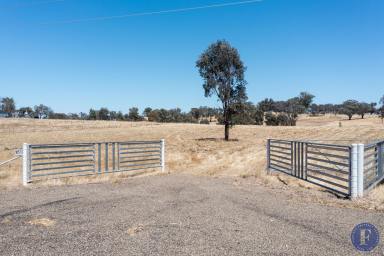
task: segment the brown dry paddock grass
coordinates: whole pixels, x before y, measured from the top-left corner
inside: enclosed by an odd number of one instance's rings
[[[334,142],[341,140],[349,140],[366,142],[384,138],[384,126],[379,118],[372,116],[368,116],[363,121],[357,117],[349,122],[344,116],[327,115],[318,117],[301,116],[296,127],[237,126],[231,129],[230,135],[234,140],[227,142],[223,141],[223,127],[218,125],[180,124],[163,124],[143,122],[87,121],[11,119],[0,119],[0,160],[6,160],[13,156],[15,150],[21,147],[24,142],[33,144],[46,143],[91,142],[141,140],[157,140],[162,138],[166,139],[166,170],[170,173],[185,173],[197,175],[249,177],[254,177],[263,184],[270,185],[286,183],[294,187],[307,189],[314,187],[303,182],[291,179],[284,175],[268,176],[265,171],[266,159],[266,142],[268,138],[274,138],[304,140],[316,140]],[[20,186],[21,161],[17,160],[0,168],[0,188],[6,189]],[[361,203],[369,208],[384,209],[384,186],[380,186],[371,192]],[[43,184],[61,184],[89,182],[97,182],[108,180],[119,182],[119,176],[127,177],[127,173],[119,175],[110,175],[106,177],[74,178],[50,181]],[[143,172],[147,174],[153,174],[153,172]]]
[[[34,218],[30,220],[27,223],[31,225],[45,227],[51,227],[55,225],[56,221],[48,218]]]

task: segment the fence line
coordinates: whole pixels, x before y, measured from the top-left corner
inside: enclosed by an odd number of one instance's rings
[[[16,156],[10,159],[0,163],[0,166],[4,165],[17,159],[21,157],[22,156]]]

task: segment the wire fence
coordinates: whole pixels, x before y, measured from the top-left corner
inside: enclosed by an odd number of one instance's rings
[[[11,162],[20,158],[22,156],[16,156],[10,159],[0,163],[0,167]]]

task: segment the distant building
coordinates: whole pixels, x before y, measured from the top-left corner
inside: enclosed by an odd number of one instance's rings
[[[8,113],[7,113],[0,111],[0,118],[7,118],[8,117]]]

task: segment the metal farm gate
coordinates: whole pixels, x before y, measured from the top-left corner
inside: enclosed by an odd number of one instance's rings
[[[282,172],[317,185],[342,195],[353,197],[363,196],[364,190],[370,189],[384,179],[383,171],[384,149],[384,142],[380,142],[365,146],[362,144],[342,145],[326,144],[304,141],[293,141],[269,139],[267,143],[267,169],[274,170]]]
[[[118,142],[77,143],[61,144],[41,144],[37,145],[23,144],[23,185],[36,180],[51,178],[61,178],[79,176],[97,175],[110,173],[121,172],[154,168],[161,168],[163,172],[165,165],[164,150],[165,150],[164,140],[157,141],[140,141]]]
[[[383,179],[384,175],[384,141],[373,143],[365,146],[364,157],[364,189],[369,189],[373,187],[377,184]]]

